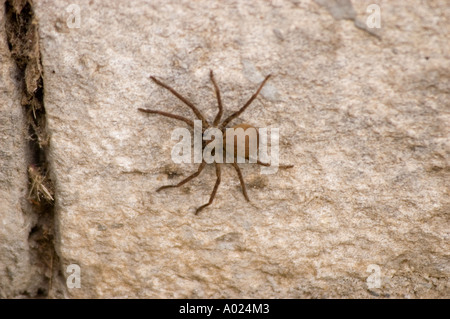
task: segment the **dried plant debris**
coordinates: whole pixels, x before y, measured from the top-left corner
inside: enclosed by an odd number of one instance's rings
[[[45,129],[45,118],[43,117],[34,118],[33,109],[31,109],[27,114],[27,120],[30,126],[29,135],[30,133],[30,140],[40,149],[45,149],[49,144],[50,138]]]
[[[39,46],[38,27],[32,10],[31,1],[7,1],[5,5],[7,22],[6,27],[7,38],[12,57],[16,62],[20,70],[24,72],[25,80],[25,91],[29,100],[42,85],[42,66],[40,60]]]
[[[43,70],[41,62],[39,47],[38,25],[33,12],[31,0],[11,0],[5,2],[6,24],[6,29],[7,39],[12,58],[14,59],[20,72],[20,76],[23,80],[22,86],[23,88],[21,102],[29,116],[27,121],[34,127],[45,127],[45,120],[43,102],[43,83],[42,74]],[[39,129],[34,131],[40,141],[47,140],[46,136],[42,135],[43,129]],[[43,148],[43,143],[39,143],[39,147]]]
[[[50,202],[54,202],[54,196],[53,198],[54,193],[52,184],[50,179],[48,178],[46,172],[45,174],[37,167],[31,164],[28,168],[28,172],[30,180],[30,191],[28,196],[30,201],[35,204],[39,204],[43,200]]]
[[[34,13],[32,0],[6,0],[4,4],[5,8],[5,26],[10,53],[17,66],[16,85],[21,88],[21,104],[26,115],[28,134],[28,174],[29,180],[28,201],[32,204],[31,209],[36,217],[35,222],[29,234],[30,259],[40,269],[39,274],[33,281],[27,291],[31,297],[48,297],[52,288],[52,283],[58,274],[59,268],[59,260],[54,248],[54,211],[55,191],[48,172],[47,151],[50,141],[46,126],[46,114],[44,104],[44,96],[43,69],[41,61],[38,30],[38,24]]]

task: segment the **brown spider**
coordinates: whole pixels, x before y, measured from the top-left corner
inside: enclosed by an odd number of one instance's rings
[[[223,132],[226,130],[226,125],[243,113],[257,96],[271,75],[267,75],[257,90],[245,104],[245,105],[225,119],[222,123],[219,123],[223,113],[223,110],[220,91],[214,77],[212,69],[210,72],[210,78],[214,88],[218,103],[218,108],[219,110],[211,126],[199,110],[189,101],[172,88],[150,75],[150,77],[155,83],[171,92],[174,95],[190,108],[195,114],[198,119],[202,121],[203,132],[208,128],[213,127],[219,128]],[[220,163],[214,162],[215,166],[217,179],[209,200],[207,203],[197,208],[195,214],[196,215],[203,209],[211,204],[214,199],[221,180],[221,168]],[[177,115],[161,111],[148,109],[138,108],[139,111],[148,113],[157,114],[182,121],[189,125],[192,128],[194,128],[194,122],[184,117]],[[161,187],[156,190],[158,192],[164,189],[174,187],[179,187],[183,185],[198,176],[203,170],[207,163],[203,160],[199,166],[197,171],[177,184],[173,185],[166,185]],[[236,147],[235,149],[235,160],[232,164],[238,175],[240,182],[243,194],[246,200],[250,202],[246,189],[243,176],[236,160]],[[248,159],[248,140],[246,136],[245,144],[246,159]],[[233,127],[233,128],[242,127],[245,129],[252,126],[245,124],[241,124]],[[270,164],[257,160],[257,165],[270,166]],[[292,168],[294,165],[279,165],[279,168]],[[203,149],[211,140],[206,143],[203,141]]]

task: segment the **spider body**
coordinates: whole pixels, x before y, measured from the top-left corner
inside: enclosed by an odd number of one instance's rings
[[[204,133],[206,129],[213,127],[219,129],[224,133],[223,138],[223,143],[224,153],[227,149],[226,146],[228,142],[226,138],[226,129],[228,124],[244,112],[257,96],[271,75],[266,76],[255,93],[251,97],[240,109],[232,114],[220,123],[223,113],[223,109],[219,87],[216,82],[212,71],[210,71],[210,79],[213,84],[218,104],[218,112],[211,125],[202,114],[192,103],[182,96],[175,90],[152,76],[150,77],[155,83],[169,91],[189,107],[192,109],[198,120],[202,120],[202,129]],[[246,200],[250,201],[247,193],[245,184],[242,173],[236,161],[238,144],[239,140],[237,136],[234,136],[234,151],[233,155],[235,161],[231,164],[237,172],[240,182],[243,194]],[[211,204],[214,199],[221,181],[221,163],[214,162],[216,173],[216,181],[208,203],[197,208],[195,214],[197,215],[203,209]],[[152,114],[157,114],[182,121],[192,128],[194,128],[194,122],[187,118],[174,114],[156,110],[148,109],[138,108],[139,111]],[[166,185],[157,189],[157,192],[167,188],[180,187],[194,178],[200,175],[207,163],[203,160],[196,172],[174,185]],[[250,144],[255,142],[250,140],[249,136],[245,136],[245,158],[248,159],[250,155]],[[241,128],[244,130],[255,127],[245,123],[236,125],[232,128]],[[213,140],[202,140],[202,150]],[[270,166],[270,164],[261,162],[257,160],[257,165]],[[294,165],[280,165],[279,168],[290,168]],[[258,134],[256,140],[256,149],[258,147]]]

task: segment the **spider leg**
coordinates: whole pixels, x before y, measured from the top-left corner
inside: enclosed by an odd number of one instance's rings
[[[161,111],[154,110],[148,109],[138,108],[138,110],[142,112],[154,114],[158,114],[164,116],[182,121],[189,125],[189,126],[193,128],[194,126],[194,122],[184,117],[177,115]]]
[[[292,168],[295,166],[293,165],[279,165],[278,167],[282,169],[285,169]],[[264,163],[259,160],[257,160],[257,164],[263,166],[269,167],[272,164],[268,163]]]
[[[150,77],[155,83],[168,90],[179,99],[189,107],[190,107],[197,117],[199,119],[202,121],[202,124],[205,129],[209,127],[209,125],[205,118],[202,114],[192,103],[182,96],[175,90],[166,84],[160,81],[151,75]]]
[[[208,206],[212,203],[214,199],[218,188],[221,181],[221,168],[219,163],[215,163],[216,173],[217,178],[216,181],[214,188],[212,192],[209,200],[208,203],[201,206],[196,210],[195,215],[198,215],[201,210]]]
[[[161,187],[156,190],[156,192],[158,192],[164,189],[169,188],[175,187],[179,187],[183,185],[199,175],[202,171],[206,165],[206,162],[203,161],[198,168],[197,172],[194,173],[183,180],[177,184],[173,185],[166,185]]]
[[[216,126],[219,122],[222,116],[223,112],[223,108],[221,99],[220,90],[215,80],[214,75],[212,70],[210,70],[210,77],[211,81],[213,84],[216,96],[217,97],[218,105],[219,110],[214,120],[213,125]]]
[[[247,201],[250,201],[246,190],[246,186],[244,181],[243,176],[239,167],[237,163],[236,162],[232,163],[232,164],[236,171],[238,175],[240,182],[242,190],[244,196]]]
[[[226,127],[227,124],[234,119],[244,112],[246,108],[250,105],[257,96],[262,89],[265,84],[270,77],[271,76],[269,73],[260,85],[257,91],[251,97],[243,107],[239,110],[232,114],[222,122],[221,127]]]

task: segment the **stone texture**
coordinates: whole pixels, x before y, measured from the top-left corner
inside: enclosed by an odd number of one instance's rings
[[[27,144],[26,125],[23,112],[20,103],[21,94],[17,68],[9,52],[5,29],[5,17],[3,0],[0,4],[0,298],[7,298],[16,297],[28,291],[36,271],[31,259],[28,238],[34,219],[26,200],[28,180],[27,173]]]
[[[381,0],[381,28],[375,36],[356,27],[353,20],[335,20],[327,8],[313,1],[132,1],[77,1],[81,21],[77,29],[67,1],[35,1],[35,11],[39,20],[48,128],[51,135],[49,158],[55,188],[57,233],[56,247],[63,272],[70,263],[81,266],[81,288],[67,289],[65,297],[144,297],[158,298],[255,297],[259,298],[354,297],[449,298],[449,120],[450,65],[448,36],[450,9],[445,0],[429,1],[414,5]],[[169,156],[175,142],[170,139],[172,130],[182,125],[175,121],[137,112],[137,108],[149,106],[194,118],[189,109],[148,79],[153,74],[185,94],[212,120],[217,107],[208,72],[213,69],[222,92],[226,115],[243,105],[266,73],[274,76],[253,105],[241,117],[242,121],[260,127],[279,127],[281,136],[281,162],[296,164],[294,169],[263,176],[255,165],[242,165],[252,203],[244,201],[236,174],[229,165],[223,170],[222,183],[213,205],[194,217],[195,208],[207,201],[215,181],[213,165],[184,187],[155,194],[157,187],[178,181],[197,169],[195,164],[174,164]],[[370,0],[352,3],[358,20],[365,21]],[[370,287],[371,267],[379,267],[380,286]]]

